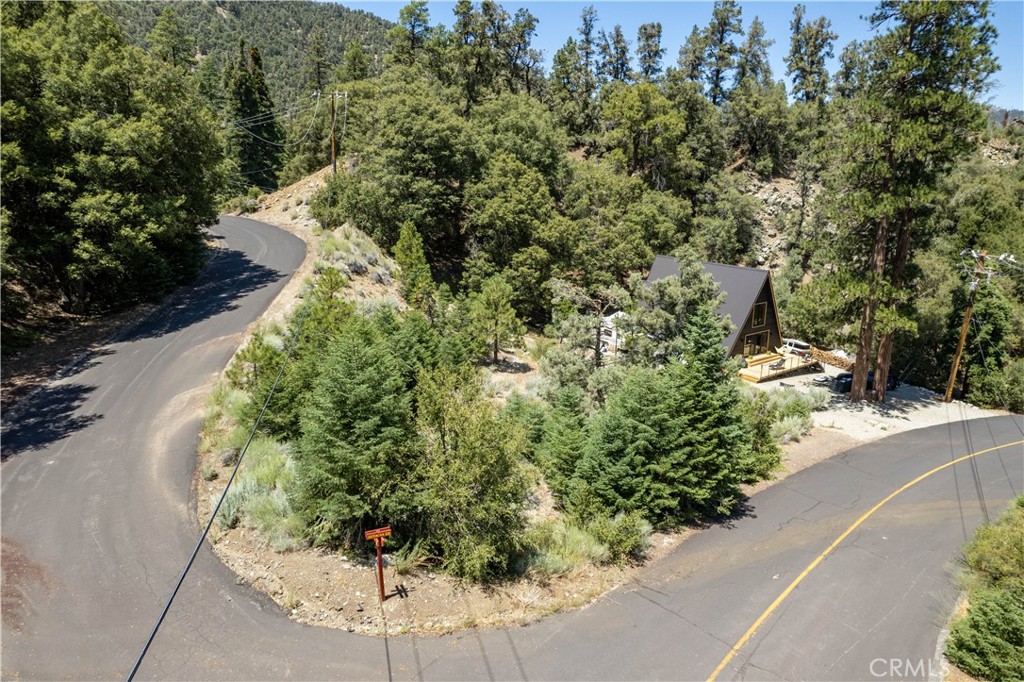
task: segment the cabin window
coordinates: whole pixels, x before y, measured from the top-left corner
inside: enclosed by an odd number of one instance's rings
[[[752,326],[756,327],[765,326],[767,319],[767,303],[765,302],[755,304],[753,311],[753,317]]]

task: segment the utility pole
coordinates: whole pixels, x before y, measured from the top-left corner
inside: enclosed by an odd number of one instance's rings
[[[960,256],[971,255],[975,262],[969,289],[970,293],[967,304],[963,323],[943,402],[950,402],[957,380],[962,354],[970,323],[977,292],[982,275],[989,281],[997,272],[988,266],[988,262],[991,256],[983,251],[979,253],[972,249],[965,249]],[[1016,264],[1016,259],[1008,253],[1004,253],[994,260],[998,263]]]
[[[336,157],[336,138],[335,134],[336,128],[336,99],[338,95],[344,95],[344,111],[343,128],[341,136],[344,140],[347,123],[348,97],[349,92],[340,93],[334,90],[331,94],[331,147],[332,169],[332,174],[336,176],[337,172]]]
[[[335,129],[336,119],[335,100],[337,95],[337,91],[332,91],[331,96],[331,146],[332,168],[332,174],[336,176],[337,172],[336,163],[336,152]]]

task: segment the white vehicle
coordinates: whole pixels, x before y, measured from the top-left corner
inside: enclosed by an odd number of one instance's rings
[[[811,348],[809,343],[800,340],[784,338],[783,341],[783,345],[778,349],[781,354],[787,354],[796,355],[802,357],[809,357],[811,353]]]

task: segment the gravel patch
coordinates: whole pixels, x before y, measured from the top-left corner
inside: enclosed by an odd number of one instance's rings
[[[1011,414],[1002,410],[983,409],[960,401],[944,403],[941,395],[920,387],[905,384],[887,393],[886,401],[881,404],[867,401],[851,402],[847,394],[833,393],[827,409],[812,413],[815,426],[833,432],[840,432],[857,443],[871,442],[895,433],[951,422]],[[805,392],[816,385],[813,379],[823,376],[819,373],[783,378],[756,384],[760,390],[776,390],[786,386]],[[827,365],[825,375],[833,377],[843,371]]]

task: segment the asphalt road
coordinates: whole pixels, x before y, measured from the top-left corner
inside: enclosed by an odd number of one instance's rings
[[[822,462],[753,497],[742,513],[691,538],[672,554],[590,607],[524,628],[468,632],[452,636],[371,638],[291,623],[272,602],[243,586],[204,548],[140,670],[139,679],[706,679],[746,634],[746,641],[723,667],[717,679],[923,679],[933,672],[936,641],[955,598],[955,556],[986,513],[993,518],[1024,488],[1024,419],[1005,416],[906,432]],[[247,220],[226,218],[214,229],[226,246],[197,288],[182,293],[154,316],[40,394],[16,415],[4,414],[2,479],[3,629],[0,670],[5,679],[118,679],[128,673],[196,541],[199,532],[189,499],[203,388],[222,369],[239,341],[241,330],[263,310],[303,256],[302,243],[276,229]],[[921,474],[993,445],[1002,448],[947,466],[882,502]]]

